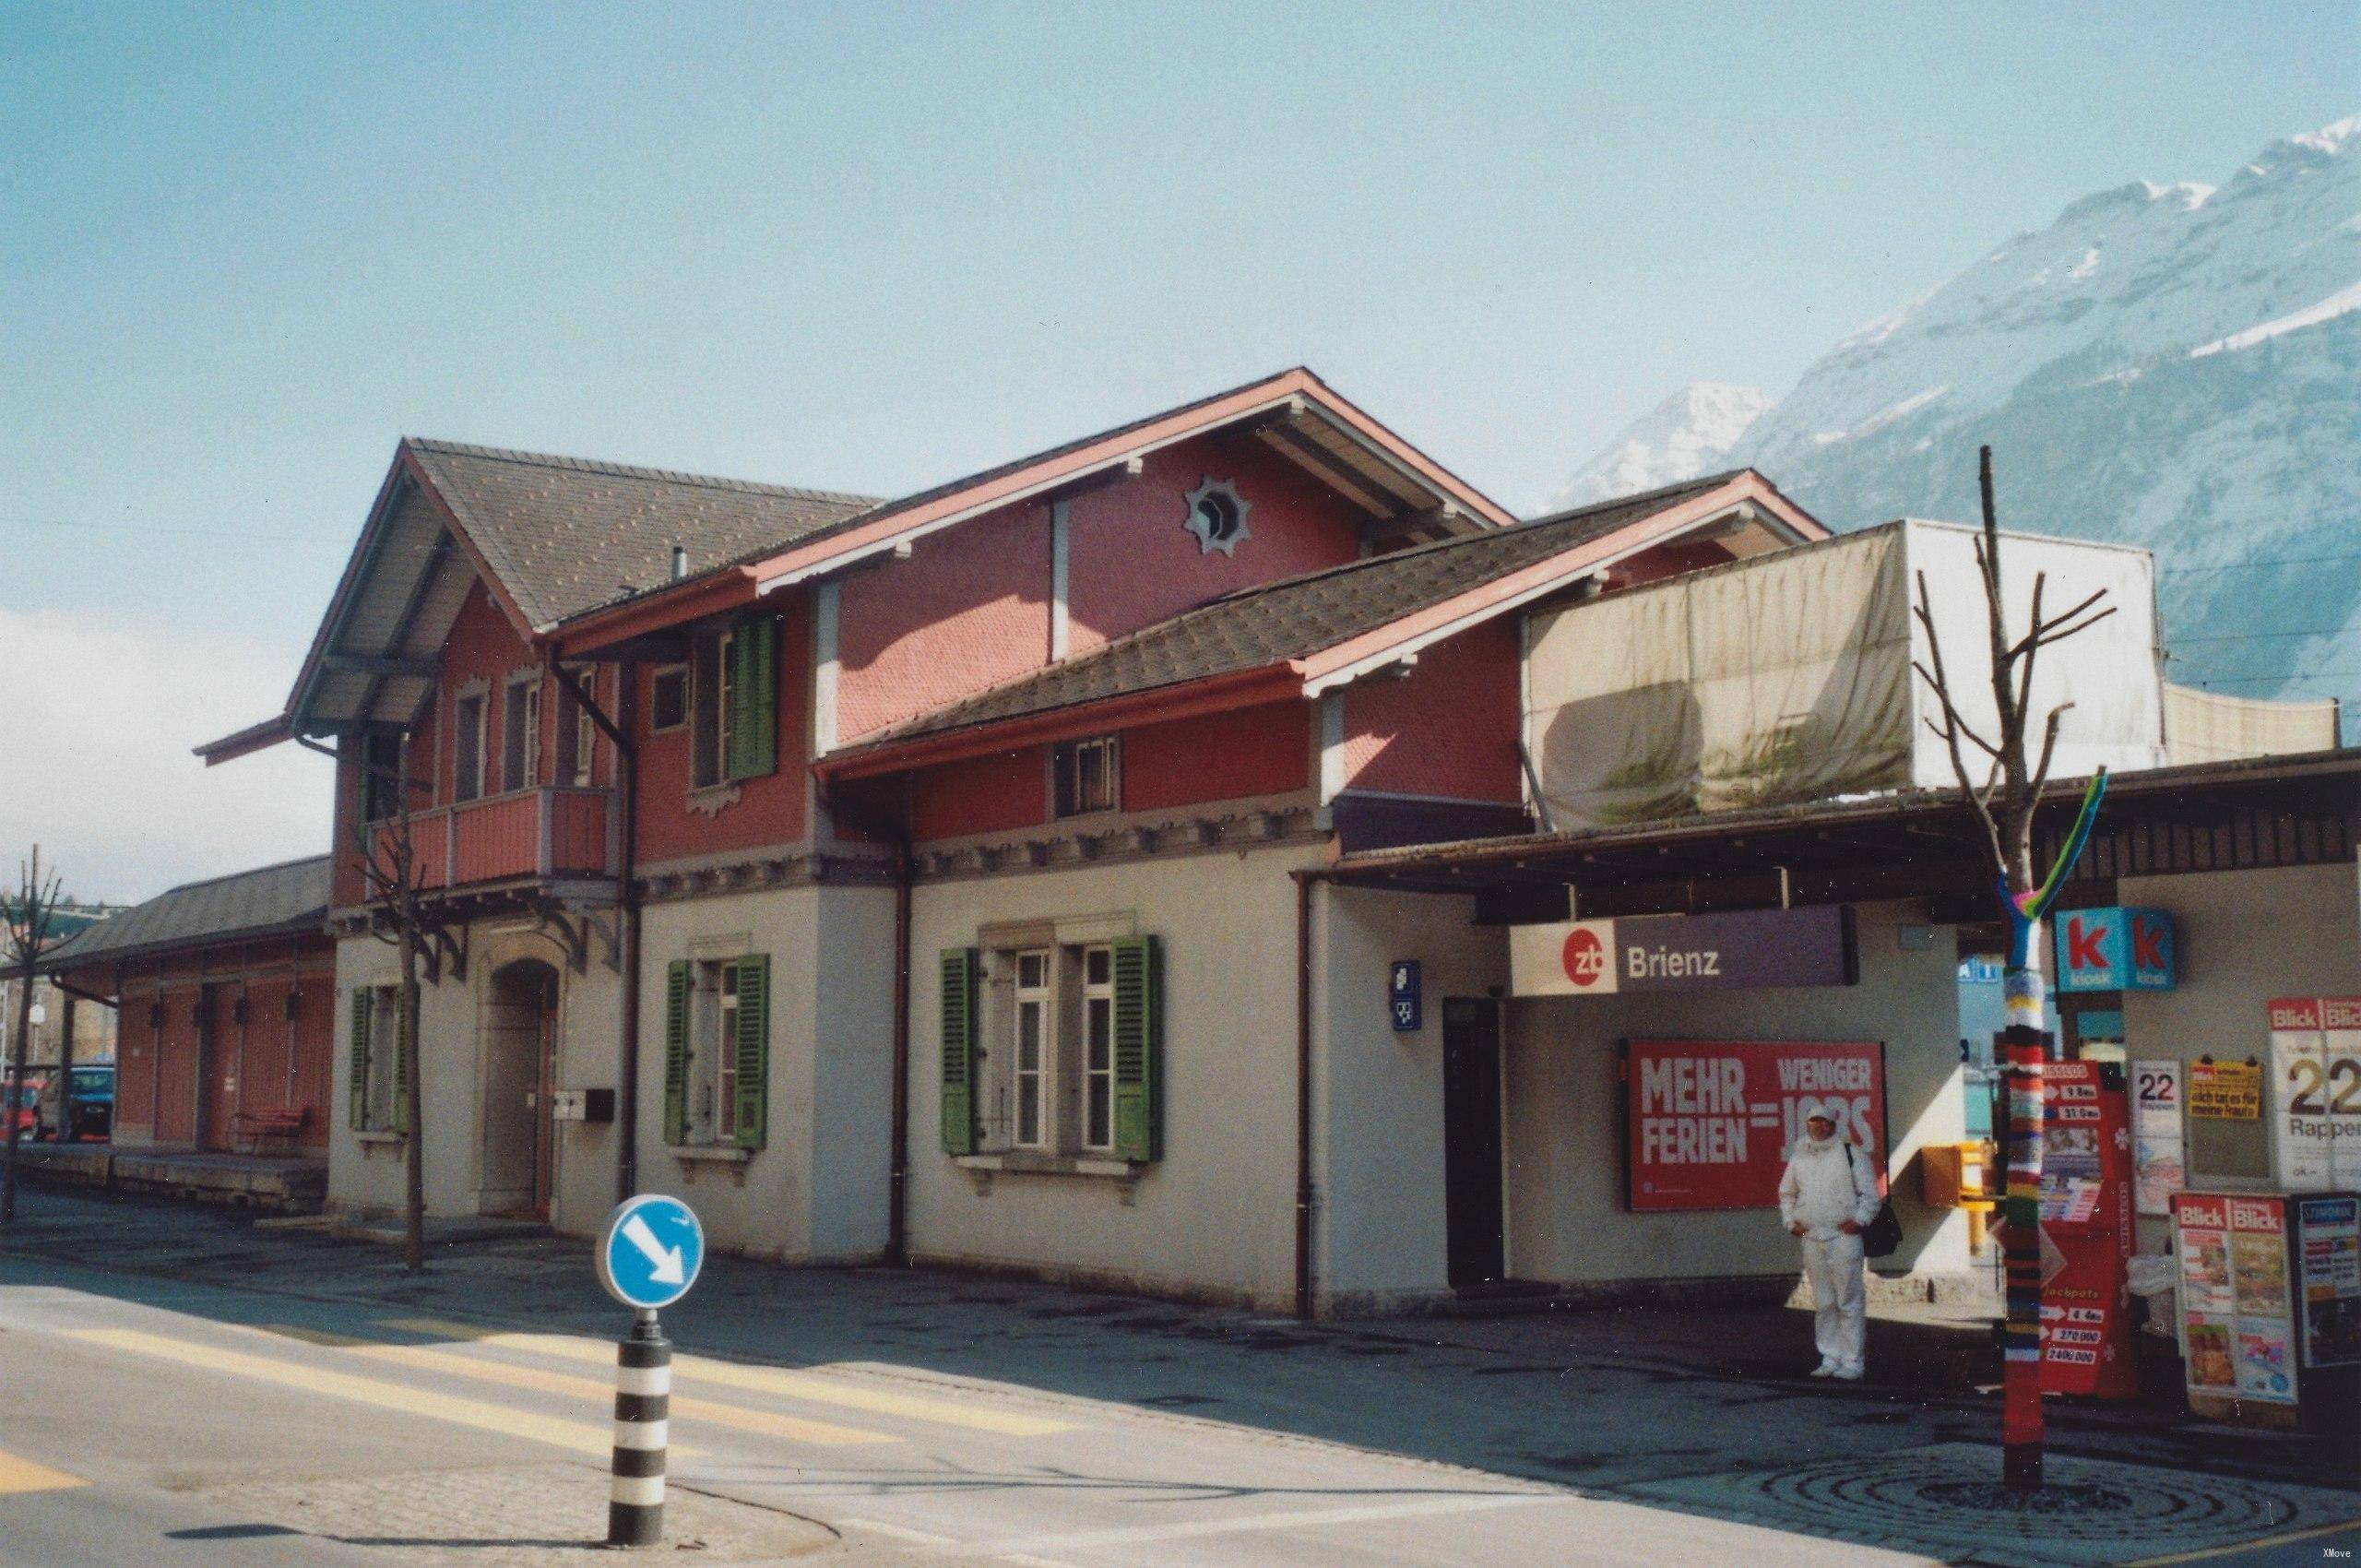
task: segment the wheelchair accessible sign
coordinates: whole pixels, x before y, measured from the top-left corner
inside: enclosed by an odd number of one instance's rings
[[[685,1296],[701,1271],[705,1249],[702,1229],[693,1211],[681,1200],[663,1194],[645,1194],[626,1200],[612,1211],[601,1231],[594,1257],[599,1282],[613,1299],[630,1308],[651,1311],[670,1305]]]

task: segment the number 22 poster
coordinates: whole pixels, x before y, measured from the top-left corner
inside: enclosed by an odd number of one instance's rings
[[[2294,1192],[2361,1190],[2361,997],[2279,998],[2267,1004],[2271,1045],[2273,1163],[2280,1184]]]

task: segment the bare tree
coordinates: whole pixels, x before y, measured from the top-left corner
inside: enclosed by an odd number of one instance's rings
[[[17,893],[5,910],[0,910],[0,938],[19,979],[14,1037],[6,1078],[6,1095],[0,1097],[0,1113],[6,1117],[5,1158],[0,1158],[0,1223],[13,1223],[16,1207],[18,1146],[20,1135],[18,1102],[25,1075],[37,961],[49,945],[58,907],[63,900],[62,881],[53,874],[43,880],[39,847],[35,845],[28,861],[21,862]]]
[[[362,748],[360,807],[354,814],[355,848],[363,880],[363,902],[370,909],[372,933],[399,949],[401,974],[398,1026],[394,1046],[405,1139],[405,1266],[413,1271],[423,1269],[423,1129],[420,1039],[421,973],[424,947],[441,925],[425,903],[409,796],[416,783],[408,777],[406,743],[390,770],[372,763]],[[390,802],[391,813],[374,820],[370,805],[376,797]]]
[[[2034,577],[2027,629],[2013,636],[2005,602],[1989,446],[1978,454],[1982,529],[1975,552],[1983,588],[1995,719],[1988,739],[1962,716],[1946,666],[1925,575],[1917,573],[1916,615],[1927,637],[1928,662],[1913,666],[1939,701],[1941,719],[1928,725],[1944,742],[1959,788],[1984,834],[1999,905],[2011,934],[2003,977],[2008,1025],[2001,1037],[2009,1090],[2007,1189],[2001,1207],[2007,1286],[2003,1430],[2003,1484],[2013,1491],[2035,1491],[2042,1485],[2040,1186],[2044,1111],[2042,1066],[2047,1047],[2039,928],[2085,841],[2106,788],[2106,769],[2095,770],[2066,844],[2045,878],[2035,875],[2035,821],[2069,704],[2056,705],[2041,720],[2038,757],[2031,754],[2034,674],[2040,650],[2087,630],[2115,612],[2102,588],[2056,616],[2045,616],[2046,573]],[[1981,752],[1989,763],[1981,782],[1972,778],[1966,746]]]

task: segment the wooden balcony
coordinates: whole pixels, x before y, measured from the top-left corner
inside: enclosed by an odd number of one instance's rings
[[[604,788],[547,787],[524,790],[412,814],[410,826],[420,885],[427,890],[453,890],[489,885],[613,878],[618,872],[620,826],[611,791]],[[339,875],[338,902],[359,902],[358,866],[350,877]]]

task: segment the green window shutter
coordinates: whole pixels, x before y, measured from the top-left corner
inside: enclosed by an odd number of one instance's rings
[[[685,1140],[686,1085],[692,966],[686,961],[673,961],[668,968],[665,1016],[663,1139],[668,1146],[678,1146]]]
[[[397,1039],[396,1048],[391,1124],[394,1130],[406,1133],[409,1131],[408,1088],[413,1066],[415,1027],[408,1006],[408,987],[397,987]]]
[[[769,774],[776,770],[777,694],[777,619],[766,616],[740,624],[731,644],[732,708],[728,776],[733,780]]]
[[[1159,938],[1149,936],[1122,938],[1112,943],[1113,1004],[1113,1150],[1119,1158],[1152,1162],[1161,1158],[1163,1007],[1162,968]]]
[[[973,948],[948,948],[941,952],[942,1135],[944,1151],[955,1155],[973,1154],[977,1145],[977,1099],[976,1086],[979,1026],[979,952]]]
[[[765,1131],[769,1017],[768,956],[752,956],[737,959],[737,1022],[734,1123],[737,1146],[755,1150],[764,1146]]]
[[[368,1119],[368,1089],[370,1053],[369,1039],[374,993],[367,986],[355,986],[351,997],[351,1030],[350,1043],[350,1127],[356,1131],[365,1129]]]

